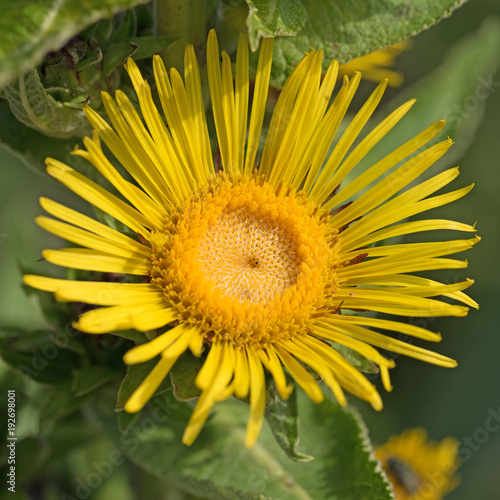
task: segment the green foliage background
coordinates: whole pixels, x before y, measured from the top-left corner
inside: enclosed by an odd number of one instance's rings
[[[436,350],[458,360],[460,366],[451,370],[434,367],[403,357],[397,358],[397,368],[392,371],[393,393],[383,395],[385,410],[379,414],[350,397],[365,419],[372,439],[376,444],[407,427],[424,426],[435,440],[452,434],[461,441],[462,485],[446,498],[450,500],[497,500],[500,482],[497,470],[500,457],[500,430],[494,432],[495,414],[500,422],[500,395],[498,390],[500,341],[498,335],[500,292],[500,272],[497,259],[500,242],[500,171],[498,163],[500,156],[500,75],[497,69],[500,53],[493,45],[483,47],[485,54],[497,59],[481,66],[477,55],[453,73],[449,48],[469,34],[468,45],[480,36],[477,30],[491,14],[500,15],[500,5],[494,0],[475,0],[464,5],[449,18],[414,38],[413,48],[399,57],[397,67],[406,75],[403,88],[389,90],[383,102],[392,109],[397,100],[418,93],[420,97],[401,133],[409,135],[441,116],[428,116],[441,104],[440,114],[448,112],[449,126],[444,130],[456,140],[454,163],[461,166],[461,175],[454,185],[460,187],[475,182],[477,187],[463,200],[439,209],[439,217],[476,224],[482,242],[464,257],[470,261],[466,276],[477,280],[470,293],[480,304],[480,311],[472,311],[467,318],[428,319],[428,328],[443,333],[443,341],[435,346]],[[42,195],[55,199],[87,213],[89,208],[71,197],[62,186],[30,170],[15,156],[1,148],[0,154],[0,323],[32,330],[43,327],[36,309],[27,299],[20,285],[21,275],[18,264],[33,267],[44,248],[57,248],[62,242],[39,229],[32,219],[41,212],[36,198]],[[180,500],[189,498],[172,486],[166,491],[164,483],[142,471],[122,456],[112,456],[117,447],[110,441],[95,440],[96,433],[62,422],[58,428],[62,446],[69,443],[71,451],[65,457],[66,464],[75,477],[86,477],[94,472],[96,465],[112,458],[116,463],[112,471],[92,493],[91,499],[119,498],[124,500],[144,498]],[[0,367],[2,398],[11,384],[20,384],[2,363]],[[57,412],[69,411],[60,400],[44,410],[47,426]],[[43,460],[44,443],[34,440],[27,443],[26,456],[31,456],[34,449]],[[37,271],[54,274],[54,266],[37,263]],[[30,420],[30,408],[25,408],[24,425],[35,428],[36,423]],[[4,399],[0,403],[0,425],[5,428]],[[65,162],[71,149],[69,143],[58,158]],[[450,272],[444,277],[452,282],[464,276]],[[488,96],[487,100],[477,98],[477,106],[471,97],[477,92]],[[367,94],[374,85],[365,82],[360,92]],[[494,37],[483,39],[485,44],[496,44]],[[459,90],[464,81],[468,82],[467,91]],[[419,117],[419,104],[427,111]],[[80,387],[81,397],[85,398],[85,387]],[[35,468],[38,463],[29,463],[26,468]],[[60,498],[49,494],[46,499]],[[68,483],[69,492],[75,483]],[[480,73],[473,71],[476,63]],[[490,92],[477,91],[487,87]],[[463,52],[457,47],[454,54]]]

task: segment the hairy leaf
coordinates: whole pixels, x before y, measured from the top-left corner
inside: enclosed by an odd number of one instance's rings
[[[41,62],[43,58],[48,52],[57,50],[71,38],[88,26],[104,18],[108,18],[121,11],[128,9],[146,2],[142,0],[69,0],[65,1],[57,0],[18,0],[14,2],[3,2],[0,6],[0,87],[10,82]]]
[[[265,415],[267,420],[276,440],[286,454],[293,460],[300,462],[308,462],[314,458],[310,456],[299,452],[295,449],[299,441],[299,433],[298,426],[299,418],[297,408],[297,399],[296,390],[293,390],[286,402],[277,396],[274,400],[266,409]]]
[[[57,101],[44,90],[37,70],[31,70],[8,85],[3,90],[6,98],[15,117],[24,124],[50,137],[65,139],[73,137],[80,137],[90,133],[91,129],[82,109],[75,108],[67,106]]]
[[[444,17],[449,16],[453,10],[462,4],[464,0],[282,0],[246,0],[250,8],[247,24],[254,50],[259,35],[267,36],[288,34],[293,35],[298,31],[297,36],[286,36],[276,39],[272,79],[275,85],[282,86],[285,79],[305,53],[312,48],[325,50],[324,68],[326,69],[332,59],[338,59],[340,64],[403,40],[424,30]]]
[[[330,500],[334,498],[345,500],[389,500],[393,498],[386,480],[379,471],[378,463],[374,458],[364,425],[356,413],[329,401],[316,405],[304,397],[299,397],[301,424],[301,442],[304,450],[314,456],[314,460],[304,463],[293,462],[279,447],[269,429],[265,424],[256,446],[250,449],[245,448],[245,426],[248,415],[248,406],[238,402],[227,402],[216,405],[212,416],[193,445],[187,448],[180,441],[191,412],[190,405],[176,402],[170,394],[166,403],[161,395],[150,404],[154,411],[141,416],[124,434],[109,429],[122,450],[130,459],[150,473],[167,480],[195,495],[214,500],[247,499]]]

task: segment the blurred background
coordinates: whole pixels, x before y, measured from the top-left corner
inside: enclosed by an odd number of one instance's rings
[[[478,234],[483,239],[472,251],[457,257],[469,260],[469,269],[439,274],[440,279],[454,282],[469,277],[477,282],[468,292],[480,305],[480,311],[471,310],[467,318],[428,318],[427,327],[444,335],[441,344],[424,346],[458,360],[458,367],[450,370],[436,367],[403,357],[396,359],[397,367],[392,371],[393,393],[383,395],[385,411],[374,413],[366,405],[356,403],[366,421],[374,444],[381,444],[391,435],[409,427],[424,426],[431,438],[438,440],[451,435],[460,441],[462,464],[460,469],[461,485],[445,498],[452,500],[498,500],[500,496],[500,390],[500,334],[500,267],[496,261],[500,250],[500,66],[500,51],[494,33],[500,33],[499,17],[492,21],[491,16],[500,16],[500,3],[496,0],[475,0],[467,3],[445,20],[414,38],[411,48],[398,57],[396,65],[405,77],[401,88],[390,89],[384,99],[385,106],[392,110],[401,99],[415,95],[420,99],[404,123],[408,137],[444,115],[450,125],[444,130],[457,142],[454,153],[443,167],[461,166],[461,174],[449,189],[456,189],[475,182],[475,186],[470,195],[429,215],[477,225]],[[43,195],[88,213],[88,207],[73,198],[63,186],[27,168],[21,160],[2,147],[0,151],[0,323],[29,331],[43,326],[40,316],[22,290],[20,264],[33,268],[44,248],[59,248],[62,242],[39,229],[32,220],[41,212],[37,199]],[[144,489],[161,488],[159,481],[142,475],[142,485],[127,481],[124,468],[117,467],[114,474],[92,493],[92,498],[125,498],[146,498]],[[88,455],[99,457],[106,445],[101,443],[92,448],[76,450],[67,459],[76,468],[86,467]],[[5,382],[13,377],[2,363],[0,370]],[[52,275],[58,270],[48,265],[37,270]],[[373,89],[373,84],[366,82],[361,92]],[[185,498],[181,493],[171,493],[167,498]],[[107,496],[112,484],[114,497]],[[475,47],[471,53],[466,52],[469,46]]]

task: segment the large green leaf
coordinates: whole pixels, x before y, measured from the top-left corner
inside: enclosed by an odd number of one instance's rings
[[[19,0],[15,2],[1,0],[0,5],[0,87],[6,84],[38,64],[48,52],[59,49],[66,41],[91,24],[103,18],[110,17],[118,12],[146,2],[142,0],[65,0]]]
[[[252,48],[255,50],[259,37],[263,34],[268,36],[299,33],[295,37],[286,36],[276,39],[272,79],[275,85],[282,86],[284,80],[296,64],[311,47],[315,49],[323,48],[325,52],[325,69],[333,58],[342,63],[403,40],[419,32],[447,16],[464,2],[460,0],[290,0],[245,0],[251,9],[247,22]]]
[[[305,397],[299,397],[301,447],[315,458],[307,463],[293,462],[279,447],[266,424],[256,445],[250,449],[245,448],[245,424],[248,417],[248,406],[239,402],[227,402],[216,405],[213,415],[192,447],[182,446],[181,437],[191,412],[190,405],[176,402],[169,392],[167,402],[164,395],[157,398],[151,403],[152,412],[146,413],[124,434],[110,430],[123,452],[133,461],[148,472],[170,481],[191,493],[209,499],[228,499],[373,500],[393,499],[388,483],[378,470],[378,464],[374,459],[364,425],[352,410],[344,409],[329,400],[318,406]]]

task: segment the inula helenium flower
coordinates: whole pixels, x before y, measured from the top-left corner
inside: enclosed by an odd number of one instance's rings
[[[396,500],[440,500],[459,484],[459,478],[454,474],[459,465],[459,461],[457,457],[459,444],[455,438],[450,437],[443,439],[440,443],[427,440],[427,433],[423,428],[406,429],[402,434],[391,437],[386,443],[375,450],[376,457],[382,462],[382,466],[393,486]]]
[[[45,217],[36,219],[40,227],[82,247],[43,251],[46,260],[61,267],[139,276],[144,282],[114,283],[62,280],[30,275],[24,281],[33,287],[53,292],[58,299],[102,306],[82,314],[74,326],[83,332],[98,334],[132,328],[141,331],[162,329],[155,339],[132,348],[123,359],[130,365],[157,358],[159,362],[127,402],[124,409],[135,413],[145,405],[184,350],[207,356],[195,382],[202,392],[182,439],[188,445],[196,439],[214,403],[233,396],[250,399],[247,445],[255,443],[262,424],[266,399],[266,372],[273,378],[279,395],[286,399],[292,389],[284,377],[287,372],[315,403],[324,398],[316,373],[341,404],[346,405],[345,390],[369,402],[377,410],[383,406],[376,388],[331,345],[332,341],[350,348],[379,366],[385,389],[391,389],[388,371],[395,363],[378,352],[375,346],[450,368],[456,361],[381,333],[371,327],[438,342],[440,335],[414,325],[366,315],[342,315],[343,310],[364,310],[404,316],[465,316],[469,308],[434,299],[441,295],[473,307],[477,305],[461,291],[473,282],[443,284],[406,273],[441,268],[465,268],[466,262],[445,257],[470,248],[477,239],[372,246],[385,239],[410,233],[442,229],[474,232],[470,225],[439,219],[403,222],[406,218],[463,197],[471,187],[436,196],[430,196],[457,177],[458,169],[449,169],[409,189],[403,190],[445,153],[453,142],[449,139],[424,148],[444,127],[444,121],[435,123],[345,185],[340,184],[370,150],[413,106],[413,100],[395,110],[362,140],[354,144],[381,98],[387,82],[379,85],[341,135],[337,133],[362,76],[347,77],[330,105],[338,68],[335,60],[322,77],[322,51],[306,53],[286,82],[275,107],[261,155],[258,155],[272,60],[273,39],[262,41],[251,107],[247,39],[240,38],[234,77],[229,56],[223,52],[221,65],[215,32],[210,32],[207,50],[208,80],[222,168],[216,170],[206,121],[198,66],[192,46],[186,47],[184,82],[176,70],[166,71],[159,56],[154,60],[155,80],[163,113],[157,109],[149,86],[132,60],[126,64],[139,101],[142,117],[122,91],[116,91],[115,101],[104,92],[103,100],[111,125],[90,108],[85,111],[95,133],[76,154],[90,161],[117,191],[115,195],[59,161],[48,158],[48,173],[80,196],[128,227],[137,237],[129,236],[43,197],[41,206],[60,221]],[[101,140],[129,174],[125,179],[104,154]]]

